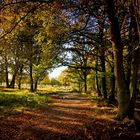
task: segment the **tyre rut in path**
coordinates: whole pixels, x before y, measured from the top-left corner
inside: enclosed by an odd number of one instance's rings
[[[23,112],[23,114],[11,117],[7,121],[7,122],[10,126],[8,127],[14,127],[15,125],[15,128],[11,128],[11,131],[15,131],[13,135],[10,135],[11,139],[20,140],[57,140],[66,139],[75,140],[73,139],[80,140],[87,139],[85,135],[86,128],[86,124],[93,120],[93,112],[90,100],[88,97],[82,97],[75,93],[63,93],[61,97],[60,95],[57,99],[55,98],[53,99],[53,103],[50,103],[50,104],[47,108],[41,109],[34,111],[27,111]],[[5,139],[4,136],[0,139]],[[8,132],[6,132],[7,134],[7,138],[8,136]]]

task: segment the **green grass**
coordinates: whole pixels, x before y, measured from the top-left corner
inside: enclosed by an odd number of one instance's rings
[[[50,86],[45,86],[43,87],[39,87],[39,90],[37,92],[33,93],[29,92],[30,91],[26,88],[20,90],[16,89],[12,89],[8,88],[0,87],[0,115],[13,114],[21,113],[22,112],[28,110],[33,110],[38,108],[47,107],[50,102],[51,104],[51,98],[53,98],[61,95],[58,93],[69,92],[70,90],[70,89],[65,87],[61,87],[55,86],[54,87]]]
[[[48,94],[43,93],[45,94],[30,93],[28,90],[22,90],[10,89],[2,88],[4,89],[0,89],[0,115],[7,114],[19,113],[23,111],[23,110],[30,109],[35,109],[41,107],[46,107],[50,101],[51,100],[51,96]],[[46,96],[41,96],[44,95]]]

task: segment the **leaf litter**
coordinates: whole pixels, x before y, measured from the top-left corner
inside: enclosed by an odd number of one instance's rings
[[[127,123],[119,122],[113,119],[117,111],[116,107],[105,106],[100,102],[92,101],[91,103],[91,98],[87,97],[80,96],[76,94],[69,93],[64,95],[64,98],[54,98],[50,105],[46,107],[39,108],[35,110],[26,110],[19,114],[13,114],[6,116],[1,117],[0,126],[0,140],[127,140],[131,139],[135,140],[140,139],[140,132],[135,129],[135,125],[129,126]]]

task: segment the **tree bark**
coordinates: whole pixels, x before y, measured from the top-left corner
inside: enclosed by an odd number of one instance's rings
[[[129,90],[128,90],[125,82],[125,78],[123,64],[123,47],[121,42],[120,31],[118,19],[116,16],[116,11],[114,3],[114,0],[106,0],[107,12],[110,23],[110,33],[112,44],[113,51],[114,57],[114,68],[117,85],[118,101],[118,119],[122,119],[126,117],[128,114],[130,99]]]

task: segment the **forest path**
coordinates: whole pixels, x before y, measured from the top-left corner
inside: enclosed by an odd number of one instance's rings
[[[81,96],[76,93],[60,93],[59,96],[55,95],[47,107],[31,110],[26,109],[22,113],[18,114],[9,115],[6,117],[1,117],[0,126],[0,140],[126,140],[131,139],[140,140],[140,132],[136,131],[135,127],[130,128],[129,125],[117,122],[111,118],[116,114],[117,108],[103,104],[103,102],[95,100],[95,102],[91,102],[90,98],[85,96]]]
[[[87,135],[85,138],[86,128],[86,124],[91,122],[93,118],[93,106],[90,98],[84,96],[80,96],[76,93],[60,93],[60,96],[57,96],[52,99],[52,103],[46,108],[42,108],[34,111],[27,110],[25,111],[20,115],[14,116],[10,116],[6,123],[8,124],[11,129],[10,131],[15,131],[16,135],[11,135],[12,139],[19,140],[25,140],[23,139],[30,140],[57,140],[64,139],[64,140],[68,139],[73,140],[78,139],[80,140],[87,139]],[[2,136],[4,133],[11,133],[6,130],[4,131],[7,131],[0,135],[4,139],[9,136]]]

